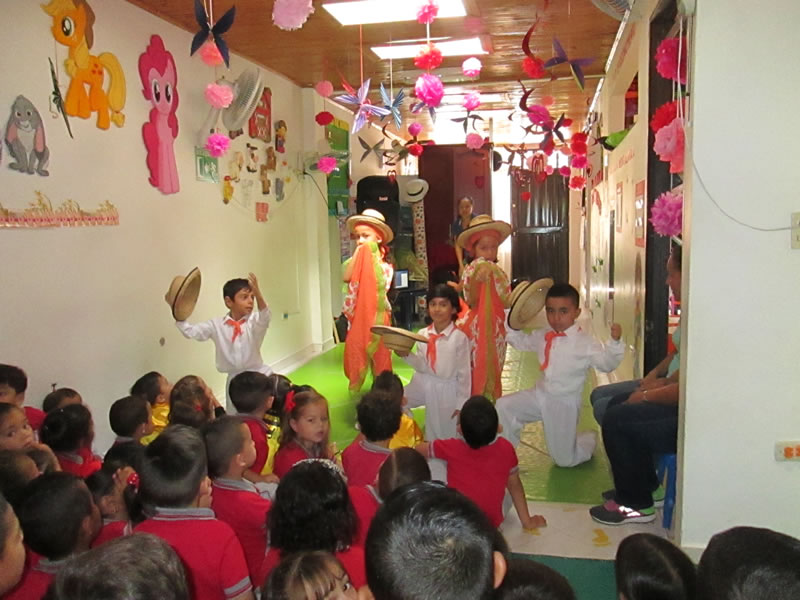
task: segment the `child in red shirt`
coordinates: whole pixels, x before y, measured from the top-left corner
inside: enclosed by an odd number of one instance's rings
[[[109,411],[109,420],[112,431],[117,435],[114,444],[129,442],[141,443],[142,438],[153,433],[154,429],[152,418],[152,407],[144,396],[130,395],[115,401]]]
[[[309,386],[298,386],[288,393],[284,405],[284,415],[282,420],[280,446],[275,458],[274,472],[280,479],[299,461],[311,458],[333,459],[333,453],[329,445],[330,427],[327,400]]]
[[[41,441],[52,449],[56,456],[63,471],[85,478],[102,467],[102,462],[92,452],[91,448],[94,437],[94,427],[92,417],[88,408],[82,404],[72,404],[48,413],[42,426],[40,433]]]
[[[45,418],[45,413],[40,409],[29,406],[23,406],[25,398],[25,393],[27,389],[27,377],[24,371],[18,367],[12,365],[0,364],[0,403],[7,403],[15,405],[23,410],[30,425],[35,432],[38,432]]]
[[[147,447],[139,472],[139,496],[143,504],[149,507],[149,517],[135,528],[136,532],[152,533],[165,540],[178,553],[186,568],[192,596],[195,600],[253,600],[252,586],[242,547],[232,528],[228,524],[216,519],[210,507],[211,485],[207,475],[207,461],[204,441],[199,431],[189,426],[174,425],[168,427]]]
[[[437,440],[417,446],[417,451],[430,458],[438,458],[447,462],[447,484],[473,500],[484,512],[496,528],[504,521],[503,506],[504,492],[508,490],[523,527],[529,529],[546,526],[546,521],[539,515],[530,516],[522,484],[519,477],[517,455],[511,443],[498,435],[498,415],[494,406],[485,396],[473,396],[463,406],[459,415],[459,430],[464,439],[455,438],[444,440]]]
[[[373,484],[377,481],[378,472],[384,462],[391,454],[389,447],[392,438],[399,429],[402,415],[402,407],[389,393],[379,390],[371,390],[362,397],[357,406],[357,419],[361,433],[342,453],[342,464],[350,486],[365,486]]]
[[[92,547],[97,547],[115,538],[130,534],[132,530],[125,494],[128,477],[133,473],[133,469],[129,467],[119,469],[117,473],[111,472],[109,467],[105,466],[91,475],[86,479],[86,483],[100,512],[102,519],[102,527],[98,535],[92,543]]]
[[[277,483],[277,477],[272,474],[272,466],[269,460],[269,441],[270,431],[264,419],[265,414],[270,410],[274,401],[280,376],[276,374],[268,375],[254,371],[245,371],[233,377],[230,383],[228,394],[237,412],[236,416],[240,418],[249,430],[255,446],[255,458],[253,464],[248,467],[244,473],[245,479],[252,482],[258,482]]]
[[[231,526],[241,543],[253,585],[258,588],[261,584],[258,575],[267,548],[266,520],[272,503],[260,494],[255,484],[245,479],[245,475],[251,468],[256,456],[256,447],[249,428],[239,417],[225,416],[209,424],[204,431],[204,437],[208,459],[209,474],[213,481],[211,506],[217,518]],[[235,376],[231,383],[231,393],[237,378],[247,373]],[[265,378],[264,374],[252,373]]]

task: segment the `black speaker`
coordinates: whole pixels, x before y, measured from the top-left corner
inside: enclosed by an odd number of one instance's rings
[[[358,181],[357,188],[356,209],[359,214],[369,207],[382,213],[386,221],[396,236],[399,230],[399,187],[396,180],[392,181],[387,176],[366,176]]]

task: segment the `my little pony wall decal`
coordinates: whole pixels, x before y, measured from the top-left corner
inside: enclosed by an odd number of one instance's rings
[[[66,71],[71,79],[64,102],[66,114],[88,120],[93,112],[97,112],[97,128],[108,129],[112,121],[119,127],[123,126],[125,117],[121,111],[125,105],[126,93],[124,73],[118,60],[114,54],[105,52],[95,56],[90,53],[94,40],[94,13],[86,0],[52,0],[41,8],[54,19],[51,31],[57,42],[68,47],[68,57],[64,62]],[[109,90],[104,89],[105,72],[109,75]]]
[[[150,172],[149,182],[165,194],[177,193],[180,188],[173,144],[178,132],[178,123],[176,112],[178,106],[177,75],[175,62],[171,53],[166,50],[162,39],[157,35],[153,35],[144,53],[139,56],[138,67],[144,97],[152,103],[149,121],[143,124],[142,133],[147,152],[147,165]]]

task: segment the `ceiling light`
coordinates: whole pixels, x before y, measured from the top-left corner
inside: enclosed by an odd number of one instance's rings
[[[489,54],[484,49],[480,37],[475,37],[471,38],[445,41],[437,43],[436,46],[441,52],[443,56],[458,56],[482,54]],[[381,59],[395,59],[414,58],[427,44],[411,44],[401,45],[391,44],[393,45],[374,46],[370,49]]]
[[[333,17],[343,25],[384,23],[416,20],[418,11],[422,3],[413,1],[397,2],[393,0],[360,0],[356,1],[329,2],[322,5]],[[437,18],[463,17],[467,14],[462,0],[438,0],[437,4],[439,8]]]

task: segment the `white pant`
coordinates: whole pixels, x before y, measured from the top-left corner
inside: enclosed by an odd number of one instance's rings
[[[548,450],[556,465],[564,467],[571,467],[589,460],[596,446],[596,434],[592,432],[576,433],[580,410],[581,397],[548,397],[535,387],[498,398],[496,407],[503,430],[501,435],[515,446],[519,445],[521,432],[525,424],[536,421],[542,421]]]

